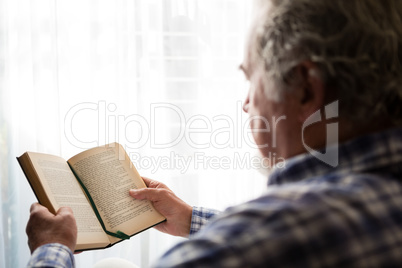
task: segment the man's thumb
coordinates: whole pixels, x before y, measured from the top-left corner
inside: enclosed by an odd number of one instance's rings
[[[56,215],[73,215],[73,212],[71,208],[69,207],[60,207],[57,212]]]
[[[155,201],[156,197],[156,193],[154,193],[154,190],[156,189],[145,188],[141,188],[143,189],[131,189],[129,192],[130,196],[136,199],[143,200],[141,199],[146,199],[151,201]]]

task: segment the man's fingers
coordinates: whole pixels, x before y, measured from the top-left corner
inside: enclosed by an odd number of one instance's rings
[[[134,198],[142,200],[142,199],[146,199],[152,201],[156,201],[160,199],[160,191],[159,189],[149,188],[143,188],[141,189],[131,189],[129,192],[130,196],[131,196]]]
[[[30,211],[31,213],[36,210],[40,209],[41,205],[38,203],[33,203],[30,207]]]
[[[158,181],[154,180],[144,177],[141,178],[143,179],[145,183],[148,188],[161,188],[168,189],[168,187],[164,184]]]
[[[33,203],[30,208],[30,212],[31,214],[36,213],[49,213],[51,214],[47,208],[43,206],[38,203]]]
[[[152,181],[151,179],[144,177],[142,177],[142,178],[145,183],[148,188],[149,186]]]
[[[26,233],[28,234],[34,226],[38,224],[43,223],[44,220],[54,215],[50,213],[47,208],[43,206],[38,203],[33,203],[30,208],[30,217],[26,227]]]
[[[145,192],[140,189],[131,189],[130,191],[129,189],[129,193],[131,197],[142,200],[142,199],[146,198],[144,194],[144,193]]]
[[[56,214],[57,215],[63,216],[64,215],[72,215],[73,213],[72,209],[69,207],[60,207]]]

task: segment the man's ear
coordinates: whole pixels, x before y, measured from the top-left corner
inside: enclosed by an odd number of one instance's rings
[[[299,120],[303,122],[312,114],[323,107],[325,103],[325,91],[324,84],[319,74],[318,69],[315,64],[310,61],[306,61],[301,63],[296,67],[295,74],[298,82],[295,86],[297,91],[299,91],[299,97],[298,101],[299,107]]]

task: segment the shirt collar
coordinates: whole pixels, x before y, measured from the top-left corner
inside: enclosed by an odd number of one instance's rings
[[[379,171],[386,168],[385,172],[402,174],[402,128],[398,128],[359,137],[340,145],[332,146],[331,150],[338,150],[339,160],[338,165],[334,167],[327,164],[310,154],[302,154],[289,159],[282,163],[282,167],[275,167],[269,177],[268,185],[280,185],[286,183],[301,181],[307,179],[330,174],[349,174],[352,172],[358,172]]]

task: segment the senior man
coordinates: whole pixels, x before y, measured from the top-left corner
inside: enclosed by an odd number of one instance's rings
[[[400,127],[402,116],[402,1],[396,0],[265,0],[259,2],[253,26],[248,41],[246,57],[241,67],[251,84],[243,109],[253,118],[251,126],[255,131],[253,135],[264,157],[273,153],[286,159],[282,168],[274,168],[268,179],[268,190],[260,197],[238,206],[232,207],[221,213],[211,210],[188,206],[164,185],[156,181],[145,179],[149,188],[129,191],[131,196],[138,199],[149,199],[168,220],[157,229],[175,235],[190,237],[171,249],[154,264],[158,267],[379,267],[401,267],[402,261],[402,131]],[[69,209],[63,209],[55,217],[40,205],[34,204],[27,227],[30,248],[34,252],[29,265],[46,262],[46,258],[54,260],[62,267],[72,266],[76,232],[73,217]],[[262,131],[276,122],[276,146],[272,146],[272,132]],[[44,221],[50,227],[46,230],[39,225]],[[281,116],[286,119],[275,122]]]

